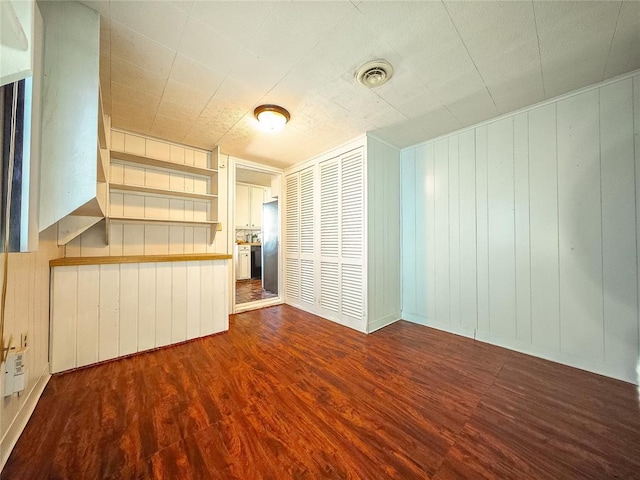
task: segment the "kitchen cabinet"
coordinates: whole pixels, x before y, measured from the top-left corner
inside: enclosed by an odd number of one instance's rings
[[[241,184],[236,184],[236,211],[235,215],[236,221],[236,229],[250,229],[261,230],[262,206],[264,202],[265,190],[264,188],[257,186]]]
[[[363,332],[372,332],[400,318],[400,258],[399,151],[370,136],[365,136],[351,142],[338,151],[332,151],[293,167],[285,172],[284,194],[285,198],[284,219],[285,230],[284,247],[284,286],[286,303]]]
[[[251,275],[250,249],[250,245],[236,245],[236,280],[243,280],[250,279]]]

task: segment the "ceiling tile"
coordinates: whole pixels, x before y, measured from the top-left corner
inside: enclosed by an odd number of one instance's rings
[[[122,85],[126,85],[131,88],[157,96],[161,96],[167,82],[167,76],[156,75],[152,72],[128,62],[120,57],[113,56],[111,60],[110,72],[111,78],[114,82]]]
[[[150,130],[150,134],[157,137],[181,143],[187,133],[189,126],[182,122],[173,118],[156,115]]]
[[[235,2],[231,1],[217,1],[211,2],[198,0],[194,2],[190,15],[200,21],[210,29],[215,31],[230,39],[242,46],[246,46],[260,26],[273,7],[274,2],[254,1]]]
[[[174,103],[162,99],[155,114],[181,122],[186,126],[191,126],[196,120],[200,116],[201,110],[195,109],[185,109],[182,104]]]
[[[171,70],[170,78],[195,89],[207,92],[213,94],[219,87],[224,79],[224,75],[210,68],[205,65],[187,57],[179,53],[176,57]]]
[[[546,95],[552,97],[603,79],[606,61],[613,37],[620,8],[620,2],[535,2],[534,6],[539,37],[542,68]]]
[[[633,0],[628,0],[623,3],[618,20],[613,40],[607,61],[607,66],[605,72],[605,78],[609,78],[615,76],[640,68],[640,2]]]
[[[381,38],[385,40],[399,55],[406,59],[418,56],[427,60],[436,55],[443,49],[461,42],[447,11],[441,2],[361,2],[357,7],[362,14],[372,30]]]
[[[180,53],[207,66],[217,72],[226,74],[236,62],[238,58],[243,52],[243,47],[238,43],[209,28],[203,23],[190,16],[177,52]],[[194,8],[201,3],[196,1]]]
[[[182,10],[188,14],[191,12],[194,1],[192,0],[170,0],[169,3]]]
[[[407,120],[398,124],[373,131],[373,135],[399,148],[403,148],[421,142],[427,137],[428,133],[422,125],[412,120]]]
[[[446,133],[454,131],[465,125],[456,118],[447,107],[442,106],[432,110],[415,120],[428,133],[426,139],[433,138]]]
[[[289,29],[299,34],[306,35],[313,38],[326,35],[337,25],[342,22],[352,14],[358,14],[357,9],[349,2],[332,1],[322,2],[307,1],[309,2],[276,2],[273,8],[272,13],[284,21]]]
[[[462,125],[469,125],[497,116],[499,112],[493,100],[488,91],[485,89],[446,105],[453,115],[459,120]]]
[[[225,102],[240,108],[246,111],[256,106],[269,89],[267,86],[252,84],[251,79],[241,80],[227,77],[215,94],[215,99]]]
[[[142,68],[144,68],[159,76],[165,76],[169,74],[175,55],[174,51],[117,22],[111,22],[111,55],[120,57]]]
[[[182,105],[186,111],[193,112],[201,112],[206,106],[213,94],[213,92],[207,92],[193,88],[189,86],[169,78],[166,87],[162,96],[162,100],[170,103]]]
[[[368,130],[400,147],[426,140],[564,92],[640,67],[640,2],[408,2],[218,2],[212,1],[114,2],[83,2],[102,14],[100,71],[105,109],[112,112],[116,126],[209,148],[218,143],[225,154],[285,166],[327,150]],[[256,105],[267,102],[281,104],[291,111],[291,121],[279,135],[267,135],[257,129],[251,112]],[[379,88],[367,90],[355,84],[354,73],[364,62],[383,57],[394,65],[394,79]]]
[[[112,106],[114,115],[118,112],[129,112],[132,116],[136,113],[145,113],[143,114],[154,116],[160,102],[160,97],[131,88],[127,86],[112,82],[111,84]]]
[[[188,17],[187,13],[169,2],[163,0],[141,1],[128,0],[110,2],[111,19],[137,31],[155,41],[173,50],[177,49]]]

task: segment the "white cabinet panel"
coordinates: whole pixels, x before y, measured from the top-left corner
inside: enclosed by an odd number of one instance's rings
[[[236,193],[235,216],[236,228],[250,228],[250,218],[251,214],[250,205],[250,186],[237,184],[236,187]]]
[[[250,187],[251,196],[250,201],[250,224],[252,229],[260,229],[262,221],[262,208],[264,201],[265,189],[258,187]]]
[[[54,373],[182,341],[228,330],[227,274],[228,268],[226,260],[207,260],[202,261],[92,265],[52,268],[51,345],[51,368]]]

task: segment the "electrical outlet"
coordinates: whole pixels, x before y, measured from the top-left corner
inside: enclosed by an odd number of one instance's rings
[[[20,346],[22,349],[26,349],[28,346],[28,331],[27,333],[26,331],[21,334]]]
[[[222,231],[222,224],[220,221],[217,225],[217,226],[216,230],[218,231]]]

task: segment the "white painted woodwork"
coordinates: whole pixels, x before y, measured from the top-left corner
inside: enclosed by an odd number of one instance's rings
[[[261,230],[262,207],[265,200],[265,188],[260,186],[237,183],[236,188],[235,219],[236,229],[254,229]]]
[[[250,245],[236,245],[235,259],[236,263],[236,280],[243,280],[251,278],[250,259]]]
[[[252,229],[261,229],[262,219],[262,207],[264,203],[265,199],[265,189],[260,187],[252,186],[250,188],[251,193],[250,206],[250,224]]]
[[[4,0],[0,6],[0,20],[2,24],[2,29],[0,37],[0,86],[24,79],[32,75],[34,71],[34,57],[39,47],[34,48],[35,32],[36,2],[32,0],[26,1]]]
[[[373,331],[398,319],[400,303],[400,254],[399,151],[372,137],[362,137],[341,148],[302,163],[287,172],[285,178],[285,298],[286,302],[363,332]]]
[[[249,185],[236,184],[235,220],[236,228],[249,228],[251,220],[250,221],[251,216],[250,195],[251,191]]]
[[[402,252],[403,318],[635,383],[639,334],[638,315],[638,262],[637,230],[639,205],[636,196],[640,155],[638,143],[640,75],[570,94],[562,98],[402,151]],[[435,259],[435,276],[429,273],[433,267],[427,259]],[[429,193],[431,183],[435,188],[433,197]],[[428,309],[420,308],[425,297]]]
[[[46,2],[39,4],[45,27],[43,110],[39,225],[41,231],[97,197],[97,161],[99,85],[100,15],[86,6],[73,2]]]
[[[174,244],[183,242],[186,237],[183,225],[202,226],[209,234],[208,246],[213,243],[218,222],[218,148],[211,153],[118,130],[112,130],[111,137],[110,201],[109,221],[145,224],[157,222],[172,224],[168,231],[174,235],[169,240],[168,251],[178,253],[185,249]]]
[[[51,372],[55,373],[146,350],[228,330],[227,282],[228,265],[226,260],[69,266],[53,267],[51,289]]]
[[[28,332],[29,344],[25,357],[28,374],[24,392],[4,398],[0,405],[0,468],[4,465],[14,445],[26,424],[49,377],[49,260],[62,257],[62,249],[57,246],[55,226],[41,233],[37,251],[25,253],[10,253],[7,286],[7,299],[5,307],[5,341],[12,337],[14,346],[23,332]]]

